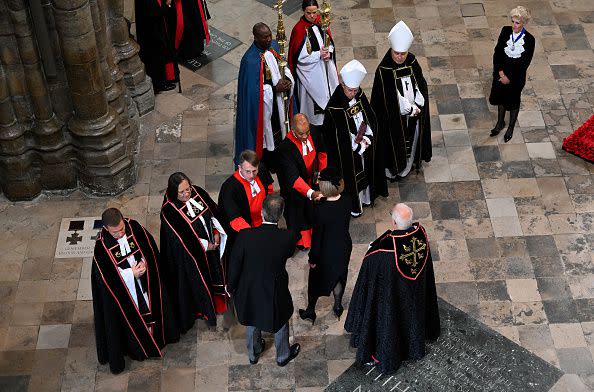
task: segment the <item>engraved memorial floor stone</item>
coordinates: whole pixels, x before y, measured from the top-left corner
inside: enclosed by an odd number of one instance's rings
[[[389,374],[381,374],[375,366],[365,366],[359,369],[354,364],[327,387],[326,392],[390,392],[479,391],[508,392],[522,391],[547,392],[559,379],[563,373],[558,369],[538,357],[443,301],[439,300],[442,328],[442,334],[436,342],[428,344],[426,357],[418,361],[406,361],[396,372]]]
[[[202,55],[195,59],[181,62],[182,65],[194,72],[206,65],[223,56],[240,45],[241,41],[228,35],[217,29],[211,26],[209,29],[211,42],[204,48]]]
[[[92,257],[97,233],[101,230],[102,225],[100,217],[79,217],[75,218],[63,218],[61,224],[54,258],[65,258]]]

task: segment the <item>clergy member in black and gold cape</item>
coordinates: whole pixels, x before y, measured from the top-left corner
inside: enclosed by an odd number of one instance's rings
[[[167,190],[161,210],[161,252],[162,264],[165,268],[168,289],[172,298],[172,303],[181,329],[184,333],[192,327],[196,318],[202,318],[211,326],[216,325],[216,314],[226,312],[226,297],[225,276],[222,259],[226,245],[226,233],[220,222],[221,218],[217,206],[205,190],[192,184],[185,174],[178,172],[170,176]]]
[[[136,221],[129,219],[123,219],[121,212],[113,207],[102,213],[103,227],[96,239],[91,276],[96,344],[98,360],[101,364],[109,363],[111,372],[117,374],[124,370],[125,364],[124,355],[136,360],[162,356],[161,350],[167,343],[179,340],[179,331],[173,318],[166,293],[161,283],[160,271],[157,262],[159,254],[156,244],[150,233]]]
[[[411,209],[404,204],[397,204],[391,212],[395,230],[386,232],[371,244],[362,263],[352,296],[344,329],[351,333],[351,345],[357,348],[356,361],[358,365],[375,362],[382,374],[395,371],[405,359],[415,360],[425,356],[425,340],[436,340],[440,333],[440,324],[434,274],[428,239],[424,228],[418,223],[412,223],[413,214]]]
[[[393,28],[388,37],[391,46],[377,68],[375,76],[371,99],[371,105],[378,119],[379,127],[378,131],[383,153],[386,177],[395,180],[408,174],[414,165],[420,170],[421,161],[430,162],[432,154],[431,130],[429,112],[427,83],[423,75],[422,70],[415,56],[408,51],[413,41],[413,34],[404,22],[400,21]]]
[[[326,107],[322,133],[327,153],[328,166],[334,166],[342,171],[346,191],[351,198],[353,203],[351,214],[356,217],[362,215],[362,207],[370,205],[378,195],[388,196],[387,185],[381,162],[376,134],[378,127],[376,117],[365,94],[359,86],[367,73],[362,64],[356,60],[352,60],[340,70],[341,82],[332,95]]]

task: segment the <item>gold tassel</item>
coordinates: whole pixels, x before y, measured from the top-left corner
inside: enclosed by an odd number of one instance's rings
[[[306,29],[306,43],[305,41],[306,48],[308,55],[311,55],[312,51],[312,49],[309,36],[309,32],[307,28]]]

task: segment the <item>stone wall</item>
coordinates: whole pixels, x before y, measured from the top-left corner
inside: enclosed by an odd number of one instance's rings
[[[130,36],[124,14],[124,0],[0,0],[0,189],[9,200],[30,200],[44,190],[59,190],[79,188],[96,195],[116,194],[133,184],[136,178],[134,158],[138,137],[138,117],[154,107],[154,96],[150,81],[138,56],[138,46]]]

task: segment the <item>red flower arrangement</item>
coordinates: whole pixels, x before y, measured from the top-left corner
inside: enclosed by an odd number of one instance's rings
[[[562,148],[566,151],[576,155],[590,162],[594,162],[594,114],[581,126],[571,134],[571,135],[564,139]]]

